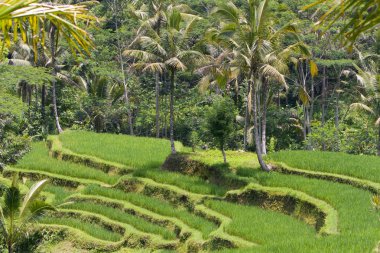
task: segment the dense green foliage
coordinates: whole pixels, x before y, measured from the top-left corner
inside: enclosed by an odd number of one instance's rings
[[[226,162],[225,150],[225,146],[234,129],[233,121],[235,120],[234,105],[232,100],[228,99],[219,98],[214,102],[212,106],[209,110],[206,116],[206,127],[210,133],[210,135],[214,137],[214,142],[217,147],[219,147],[223,154],[224,162]]]
[[[97,27],[102,29],[87,29],[93,36],[96,47],[88,57],[70,55],[67,44],[61,42],[55,58],[58,74],[54,77],[49,73],[49,51],[34,62],[34,48],[16,42],[6,49],[8,59],[2,60],[17,66],[10,67],[2,64],[2,89],[6,89],[7,102],[0,105],[13,113],[14,109],[6,106],[18,93],[27,105],[24,111],[25,125],[16,133],[41,138],[56,128],[56,119],[58,114],[60,125],[64,128],[92,129],[98,132],[131,133],[140,136],[170,137],[170,111],[173,111],[173,137],[187,145],[220,148],[220,141],[216,143],[205,127],[206,117],[205,108],[214,103],[215,93],[232,99],[238,115],[237,121],[233,120],[235,132],[225,144],[226,148],[255,150],[254,126],[253,99],[257,98],[258,132],[261,136],[263,153],[272,145],[271,150],[292,149],[313,149],[346,152],[356,154],[376,154],[379,144],[379,132],[377,112],[378,94],[377,87],[379,50],[378,33],[363,24],[357,26],[363,28],[363,33],[353,33],[357,38],[354,50],[350,52],[343,48],[339,40],[332,40],[347,22],[339,19],[323,33],[314,29],[314,21],[322,17],[327,10],[324,6],[318,13],[316,5],[300,12],[303,7],[315,2],[307,0],[262,1],[265,13],[264,27],[271,29],[262,34],[243,23],[259,1],[234,0],[235,8],[218,0],[187,2],[188,7],[181,1],[171,3],[164,1],[137,1],[129,3],[117,0],[110,0],[88,6],[93,14],[100,18]],[[250,44],[256,35],[272,45],[258,52],[261,58],[249,53],[240,43]],[[256,65],[255,79],[257,94],[250,97],[249,78],[249,62],[244,62],[250,58]],[[51,82],[56,83],[57,115],[54,110]],[[353,15],[363,7],[359,2],[360,9],[350,8],[346,10],[347,15]],[[229,9],[235,17],[230,19],[222,13]],[[173,110],[170,110],[170,93],[173,94]],[[175,70],[174,80],[171,79],[171,70]],[[15,140],[17,148],[10,147],[5,149],[21,149]],[[367,110],[369,114],[362,113],[356,109]],[[244,33],[251,34],[251,38],[243,37]],[[278,32],[267,37],[273,30]]]

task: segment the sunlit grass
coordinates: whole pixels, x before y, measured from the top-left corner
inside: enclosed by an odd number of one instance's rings
[[[251,152],[237,151],[226,151],[227,162],[230,169],[235,169],[241,167],[247,167],[258,168],[260,164],[258,163],[256,154]],[[201,161],[209,165],[218,165],[223,167],[223,158],[219,150],[208,150],[206,151],[188,152],[192,159]]]
[[[47,146],[46,148],[45,143],[40,142],[38,143],[33,143],[31,152],[27,154],[24,158],[20,160],[16,167],[21,169],[28,170],[34,170],[47,172],[60,175],[83,179],[87,179],[96,180],[104,183],[111,184],[115,184],[120,176],[111,176],[99,170],[92,168],[87,167],[79,164],[64,161],[60,161],[49,156]]]
[[[108,134],[99,134],[91,132],[81,131],[67,131],[59,136],[60,139],[63,144],[63,147],[67,148],[79,154],[84,154],[98,157],[105,160],[116,162],[139,169],[142,168],[159,168],[171,152],[169,140],[122,135]],[[181,149],[181,144],[177,142],[177,147]]]
[[[134,215],[130,214],[118,209],[102,205],[89,202],[79,202],[74,204],[65,205],[64,208],[86,211],[93,213],[99,214],[107,217],[113,220],[117,221],[131,225],[137,229],[144,232],[161,235],[165,239],[174,239],[176,238],[174,233],[165,228],[149,222],[145,220]]]
[[[370,181],[380,182],[380,157],[372,156],[367,156],[351,155],[343,153],[322,152],[316,151],[282,151],[269,155],[268,160],[283,162],[288,165],[295,168],[314,171],[327,172],[346,175],[362,179],[372,180]]]
[[[108,230],[96,224],[91,223],[84,221],[72,218],[67,217],[63,218],[49,217],[44,217],[40,219],[40,223],[45,224],[58,225],[62,225],[71,227],[80,230],[89,235],[95,238],[102,240],[116,242],[121,240],[123,236],[119,234]]]

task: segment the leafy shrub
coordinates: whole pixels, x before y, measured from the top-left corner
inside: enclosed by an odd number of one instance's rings
[[[17,160],[21,158],[24,154],[28,152],[29,148],[29,137],[21,135],[21,127],[16,117],[12,115],[8,114],[0,114],[0,167],[2,166],[1,164],[11,164],[16,163]]]

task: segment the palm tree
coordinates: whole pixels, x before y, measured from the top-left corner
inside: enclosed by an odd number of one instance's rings
[[[176,74],[179,72],[184,71],[191,67],[194,60],[200,60],[204,57],[200,52],[188,49],[189,41],[189,34],[192,30],[195,23],[200,18],[194,17],[188,19],[175,8],[169,7],[166,14],[167,18],[165,29],[162,31],[160,37],[154,29],[150,29],[143,35],[138,35],[131,47],[140,47],[137,49],[129,49],[124,51],[124,55],[140,60],[132,66],[137,69],[142,69],[143,72],[150,72],[162,74],[168,74],[170,77],[170,137],[172,154],[176,153],[174,138],[174,98]],[[185,25],[184,29],[181,25]]]
[[[200,91],[203,92],[210,88],[214,89],[218,92],[224,89],[229,92],[230,87],[233,82],[237,82],[240,75],[240,69],[232,65],[233,61],[236,56],[236,52],[230,47],[229,42],[218,29],[210,28],[206,33],[203,39],[200,44],[204,46],[208,57],[208,61],[201,67],[196,71],[202,76],[198,84]]]
[[[286,65],[280,61],[286,56],[288,56],[290,51],[297,47],[302,48],[300,43],[281,50],[276,49],[276,43],[281,39],[284,34],[291,33],[296,34],[294,26],[288,25],[276,31],[271,28],[271,23],[269,7],[270,0],[247,0],[247,8],[242,11],[232,3],[223,4],[216,8],[214,12],[221,20],[220,30],[221,34],[225,36],[232,48],[237,51],[236,57],[233,64],[238,67],[241,73],[245,73],[245,76],[248,81],[248,87],[246,119],[246,125],[245,129],[247,132],[250,119],[250,111],[252,111],[254,122],[254,132],[257,156],[262,169],[270,172],[270,168],[265,164],[263,157],[263,150],[265,154],[265,144],[259,131],[262,126],[259,121],[264,124],[264,132],[261,132],[265,135],[266,121],[265,117],[266,107],[263,108],[264,117],[260,118],[260,113],[259,98],[265,100],[264,105],[266,105],[269,81],[275,81],[285,86],[286,82],[280,68]]]
[[[355,70],[357,71],[353,72],[360,86],[360,95],[361,101],[351,104],[350,109],[356,109],[363,110],[369,113],[369,114],[373,120],[375,125],[378,129],[378,136],[377,155],[380,156],[380,82],[379,67],[376,63],[372,58],[374,57],[379,58],[380,56],[376,55],[370,55],[365,57],[358,51],[361,68],[354,63]],[[350,72],[345,72],[348,74]]]
[[[163,29],[167,26],[168,19],[168,15],[167,10],[175,10],[180,12],[181,16],[185,18],[195,18],[197,17],[191,14],[192,10],[187,5],[183,4],[174,5],[172,4],[167,4],[168,1],[164,0],[152,0],[147,6],[144,2],[139,9],[135,9],[132,5],[132,12],[136,18],[141,22],[140,26],[137,32],[138,36],[143,36],[151,30],[155,32],[158,37],[160,37]],[[155,85],[156,121],[156,138],[160,138],[160,101],[159,103],[160,95],[160,73],[155,71]]]
[[[47,210],[55,210],[55,208],[49,204],[38,199],[41,192],[48,182],[48,180],[43,180],[36,183],[32,186],[21,202],[21,193],[17,183],[17,177],[15,176],[10,188],[5,187],[5,190],[2,203],[4,204],[0,208],[0,231],[4,238],[8,248],[8,252],[12,253],[16,244],[24,235],[28,225]]]
[[[339,18],[346,18],[346,15],[349,15],[348,21],[345,25],[340,31],[340,35],[344,36],[345,40],[342,41],[347,45],[347,44],[352,48],[353,44],[360,35],[362,33],[370,30],[377,26],[380,22],[380,15],[379,0],[341,0],[337,1],[329,0],[316,0],[311,4],[306,6],[302,9],[306,10],[316,6],[328,5],[329,7],[328,11],[323,15],[321,17],[318,23],[327,25],[326,30],[332,26]]]

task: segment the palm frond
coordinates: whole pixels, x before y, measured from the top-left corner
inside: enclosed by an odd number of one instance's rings
[[[282,85],[287,89],[288,88],[284,75],[279,72],[276,68],[268,64],[266,64],[262,66],[260,72],[261,70],[261,75],[269,79],[277,82]]]
[[[24,214],[27,209],[31,203],[35,200],[46,185],[48,183],[48,179],[44,179],[46,180],[42,180],[34,184],[30,189],[28,193],[25,197],[22,205],[21,206],[20,213],[20,217],[23,217]]]
[[[163,63],[159,63],[160,62],[156,63],[149,63],[144,65],[143,72],[145,72],[150,71],[148,72],[163,74],[165,70],[165,64]]]
[[[14,31],[13,40],[17,42],[19,35],[26,43],[28,35],[28,31],[30,31],[32,36],[31,39],[34,50],[37,54],[37,44],[40,43],[43,45],[45,40],[45,30],[40,28],[44,26],[45,22],[48,21],[56,27],[67,42],[70,48],[74,51],[84,52],[90,55],[90,48],[94,47],[93,43],[88,33],[77,25],[79,21],[95,20],[95,18],[87,13],[87,8],[83,5],[64,5],[40,3],[36,0],[2,0],[0,7],[0,30],[3,35],[3,41],[9,46],[12,39],[8,31]]]
[[[298,95],[300,100],[304,106],[309,106],[311,99],[309,95],[305,89],[301,86],[299,88]]]
[[[379,127],[380,125],[380,116],[375,123],[375,125]]]
[[[240,12],[238,8],[231,2],[227,2],[229,3],[223,3],[213,10],[213,14],[217,15],[223,19],[226,23],[239,23],[241,17],[240,16]]]
[[[142,61],[152,61],[157,58],[154,54],[141,50],[128,49],[123,52],[123,55],[127,57],[131,57]]]
[[[354,103],[350,105],[350,109],[353,110],[363,110],[368,112],[374,115],[375,113],[371,108],[363,103]]]
[[[178,71],[185,71],[187,68],[185,64],[178,58],[176,57],[172,57],[174,58],[171,58],[166,61],[165,60],[165,64],[169,66],[169,67],[174,69]]]
[[[155,55],[159,55],[163,57],[165,57],[167,54],[166,50],[161,46],[159,42],[149,37],[145,36],[141,36],[139,39],[139,43],[145,50],[146,51],[151,53]]]

